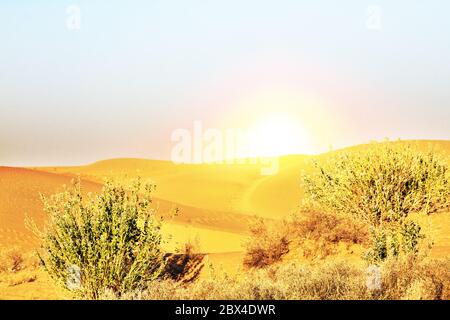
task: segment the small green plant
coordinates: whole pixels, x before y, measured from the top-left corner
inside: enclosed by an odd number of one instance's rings
[[[48,214],[49,222],[42,231],[31,222],[33,229],[42,239],[42,247],[38,254],[45,268],[51,276],[66,288],[85,298],[97,300],[106,289],[118,296],[126,292],[145,289],[149,282],[158,278],[164,266],[161,249],[162,240],[161,229],[161,219],[151,207],[154,184],[144,184],[138,179],[126,187],[107,181],[99,195],[83,194],[79,180],[75,181],[72,187],[65,188],[64,192],[48,197],[42,196],[44,211]]]
[[[384,144],[374,144],[363,150],[357,151],[350,151],[337,154],[328,161],[315,164],[316,169],[314,174],[304,176],[303,181],[306,197],[305,206],[324,211],[347,215],[358,221],[363,222],[372,229],[372,248],[367,257],[371,260],[378,261],[386,259],[390,255],[396,256],[402,253],[417,253],[419,242],[424,236],[419,225],[410,218],[413,213],[430,214],[450,208],[450,181],[448,165],[432,152],[425,154],[420,152],[410,146],[392,143]]]
[[[388,244],[386,232],[383,229],[379,230],[372,228],[371,233],[372,244],[371,248],[365,255],[365,259],[371,263],[379,262],[385,260],[388,256]],[[392,247],[391,248],[395,250],[394,255],[398,255],[397,247],[395,241],[391,242]]]
[[[421,232],[421,228],[419,224],[418,224],[413,221],[408,221],[402,225],[400,232],[401,237],[402,241],[401,244],[403,251],[407,253],[411,253],[415,254],[418,253],[418,247],[419,241],[425,237]]]

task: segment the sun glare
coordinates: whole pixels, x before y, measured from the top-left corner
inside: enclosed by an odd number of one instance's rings
[[[248,152],[253,156],[276,156],[292,154],[304,154],[313,153],[309,136],[305,130],[300,120],[290,116],[288,114],[277,113],[270,114],[256,121],[249,129]]]

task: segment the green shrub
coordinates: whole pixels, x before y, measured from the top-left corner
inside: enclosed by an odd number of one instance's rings
[[[448,166],[434,153],[425,154],[415,150],[411,147],[398,144],[387,143],[385,144],[374,144],[363,150],[339,153],[324,162],[315,164],[316,169],[314,174],[303,176],[303,182],[306,196],[305,207],[341,214],[347,214],[358,221],[362,221],[372,228],[373,241],[374,245],[368,256],[380,260],[384,259],[390,254],[397,255],[401,252],[417,252],[419,241],[423,236],[419,225],[410,220],[412,213],[420,213],[429,214],[450,208],[450,182]]]
[[[48,214],[49,222],[44,229],[40,230],[34,226],[34,231],[42,238],[42,249],[38,254],[45,268],[51,276],[66,288],[87,299],[97,299],[106,289],[118,296],[125,292],[144,289],[148,284],[159,276],[164,265],[161,250],[161,221],[151,207],[151,196],[155,185],[144,184],[137,180],[125,188],[110,181],[107,181],[99,195],[83,194],[79,180],[70,188],[65,188],[64,192],[48,197],[42,196],[44,211]]]
[[[359,219],[367,221],[370,225],[378,226],[386,222],[396,222],[414,212],[433,213],[450,207],[450,183],[448,166],[433,153],[424,154],[416,151],[411,147],[392,144],[374,144],[365,150],[342,153],[330,158],[326,163],[316,163],[317,172],[313,175],[305,175],[303,181],[308,198],[314,205],[333,211],[347,213]]]

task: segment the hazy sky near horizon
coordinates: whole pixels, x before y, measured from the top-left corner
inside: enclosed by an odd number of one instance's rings
[[[450,139],[450,2],[433,0],[363,1],[359,0],[279,1],[212,1],[198,0],[130,1],[98,0],[72,1],[1,1],[0,6],[0,165],[52,165],[81,164],[114,157],[131,157],[169,159],[172,146],[171,133],[178,128],[192,129],[194,120],[201,120],[204,126],[221,129],[250,127],[259,118],[275,113],[283,113],[299,123],[313,141],[314,150],[291,150],[296,153],[325,151],[331,145],[335,148],[382,139]],[[67,21],[73,22],[74,12],[70,6],[80,10],[80,28],[71,28]]]

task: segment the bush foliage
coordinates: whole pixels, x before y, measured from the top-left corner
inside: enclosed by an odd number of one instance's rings
[[[369,260],[377,261],[385,259],[389,255],[396,256],[402,252],[417,252],[419,240],[423,238],[420,226],[410,219],[412,214],[417,213],[431,214],[446,209],[450,208],[450,178],[448,165],[432,152],[425,154],[420,152],[409,146],[389,143],[385,144],[373,144],[368,148],[361,151],[350,151],[337,154],[329,158],[327,162],[316,162],[314,174],[304,175],[303,180],[306,197],[305,206],[338,214],[345,214],[370,226],[372,230],[373,249],[368,255]]]
[[[292,251],[295,254],[300,254],[304,257],[310,259],[313,257],[320,259],[324,259],[335,254],[339,243],[363,245],[368,242],[368,234],[367,229],[362,223],[358,223],[347,217],[338,215],[331,213],[306,211],[292,216],[288,219],[277,221],[258,219],[250,228],[250,234],[245,243],[245,247],[244,266],[251,268],[264,268],[281,261],[285,255]],[[302,249],[300,253],[299,247]]]
[[[250,226],[250,236],[244,244],[246,250],[244,258],[244,266],[250,268],[260,268],[268,266],[276,262],[281,261],[282,257],[289,252],[290,235],[289,230],[289,225],[287,222],[283,221],[268,223],[262,219],[258,219],[255,223]]]
[[[79,179],[69,188],[65,188],[64,192],[48,197],[42,196],[45,211],[48,215],[50,221],[42,231],[34,226],[35,232],[42,238],[42,249],[39,256],[45,268],[51,276],[66,288],[88,299],[95,299],[107,289],[119,296],[125,292],[144,289],[151,281],[156,279],[164,266],[161,250],[161,219],[156,216],[156,212],[151,207],[154,184],[143,184],[139,179],[126,187],[107,181],[99,195],[83,194]]]

